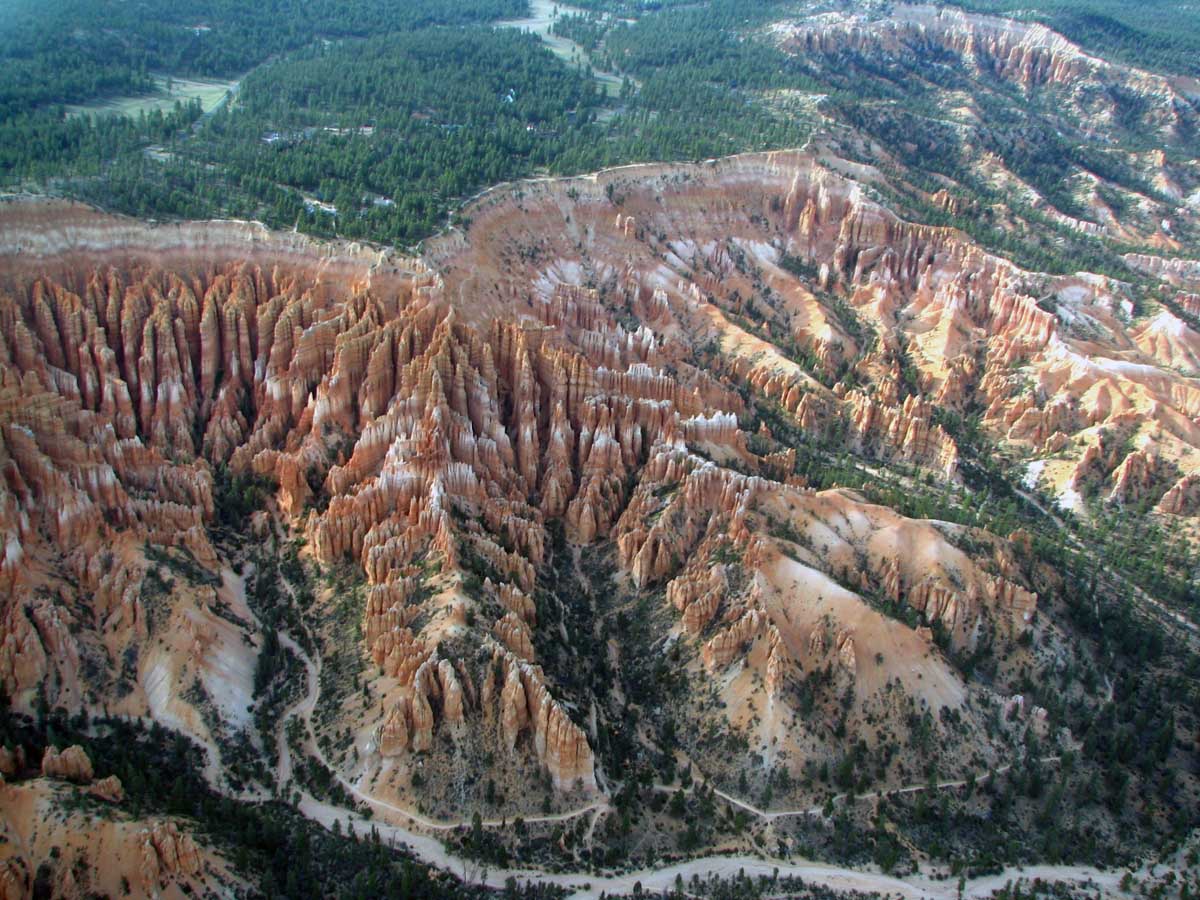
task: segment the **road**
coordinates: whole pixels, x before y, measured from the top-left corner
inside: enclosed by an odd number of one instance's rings
[[[452,854],[437,840],[385,822],[372,821],[306,796],[298,807],[304,815],[330,829],[336,821],[344,832],[350,826],[359,834],[369,833],[373,827],[386,845],[405,848],[426,863],[454,872],[470,882],[500,888],[512,877],[519,883],[553,884],[572,891],[568,896],[581,899],[633,892],[636,883],[651,892],[673,889],[678,875],[686,884],[691,878],[730,877],[743,873],[751,877],[766,876],[795,877],[836,890],[874,892],[909,898],[958,898],[957,882],[918,875],[902,878],[867,869],[858,869],[808,861],[794,861],[746,856],[711,856],[618,875],[598,876],[585,872],[561,874],[527,869],[481,869],[478,864]],[[1001,873],[967,882],[962,896],[984,898],[1011,880],[1039,878],[1048,882],[1089,882],[1107,895],[1117,894],[1122,871],[1101,871],[1087,866],[1037,866],[1026,869],[1010,868]]]
[[[955,789],[964,787],[969,783],[965,778],[931,783],[925,782],[851,795],[844,793],[838,794],[831,798],[834,805],[850,802],[864,802],[898,796],[909,795],[932,790]],[[772,821],[788,817],[824,815],[825,804],[808,807],[777,810],[762,810],[713,786],[712,793],[731,804],[748,812],[765,821]],[[981,784],[998,775],[1004,774],[1014,768],[1011,763],[994,768],[976,780]],[[1057,763],[1061,760],[1057,754],[1039,758],[1041,764]],[[668,785],[664,790],[673,791]]]

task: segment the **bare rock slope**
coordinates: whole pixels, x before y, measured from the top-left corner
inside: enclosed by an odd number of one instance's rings
[[[264,477],[273,485],[272,513],[306,540],[305,558],[328,569],[349,562],[365,582],[357,648],[372,698],[342,714],[355,751],[340,762],[345,775],[380,796],[411,800],[424,758],[452,758],[454,745],[484,746],[501,773],[531,760],[560,794],[604,789],[596,703],[539,649],[568,638],[547,572],[577,568],[580,547],[611,547],[615,584],[657,596],[675,638],[695,649],[679,663],[720,693],[729,720],[783,766],[837,755],[834,717],[862,733],[903,720],[913,709],[961,711],[968,727],[946,730],[942,754],[1003,759],[1006,733],[992,734],[972,696],[1010,702],[966,681],[944,651],[969,653],[986,641],[1015,642],[1034,627],[1039,593],[1023,539],[907,518],[845,490],[814,492],[797,473],[795,450],[775,447],[763,409],[801,434],[954,483],[961,457],[946,414],[981,409],[983,428],[1015,455],[1035,459],[1066,495],[1091,482],[1114,503],[1145,501],[1176,517],[1198,513],[1200,388],[1188,374],[1200,339],[1181,319],[1129,320],[1122,284],[1098,276],[1041,276],[985,252],[957,232],[902,221],[872,199],[840,162],[791,151],[686,166],[644,166],[491,190],[470,207],[470,229],[430,240],[421,259],[267,233],[246,223],[146,226],[59,204],[11,204],[0,210],[0,584],[0,680],[20,705],[31,706],[39,689],[55,704],[156,714],[199,733],[208,727],[185,703],[182,672],[229,665],[228,579],[196,584],[164,612],[156,598],[157,553],[218,573],[223,559],[213,540],[215,472]],[[801,715],[800,685],[818,673],[853,698],[842,714],[832,702],[823,719]],[[987,53],[1031,77],[1053,78],[1065,63],[996,46]],[[1047,641],[1066,640],[1052,623],[1041,625]],[[912,608],[916,627],[885,609]]]

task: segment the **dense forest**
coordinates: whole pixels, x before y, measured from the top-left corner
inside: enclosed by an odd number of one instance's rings
[[[719,0],[705,7],[676,11],[668,15],[645,16],[634,23],[618,22],[604,37],[607,67],[620,69],[638,77],[648,77],[658,72],[683,68],[691,81],[711,85],[724,85],[734,90],[758,90],[788,88],[819,91],[823,85],[804,74],[801,63],[767,41],[744,37],[740,31],[762,23],[773,12],[778,12],[777,4],[760,2],[738,3]]]
[[[525,0],[407,0],[399,5],[381,0],[263,0],[252,5],[232,0],[198,0],[183,5],[165,0],[140,0],[136,3],[97,3],[92,0],[60,0],[38,7],[22,6],[0,32],[0,120],[46,104],[79,102],[107,95],[150,90],[148,72],[160,71],[182,76],[228,77],[238,75],[271,56],[311,44],[314,40],[383,34],[433,25],[455,25],[493,20],[525,11]]]
[[[945,175],[991,202],[982,215],[952,216],[915,196],[889,197],[903,214],[963,228],[988,247],[1045,270],[1086,264],[1097,271],[1122,271],[1116,251],[1057,229],[1039,209],[1016,209],[1020,217],[1047,225],[1045,241],[1023,237],[991,217],[991,210],[1020,203],[976,176],[957,134],[933,108],[938,91],[972,89],[953,65],[892,65],[856,56],[832,67],[784,53],[759,30],[788,9],[780,0],[712,0],[699,4],[662,0],[583,0],[553,24],[555,33],[578,43],[591,57],[573,63],[556,56],[533,35],[488,25],[529,11],[524,0],[416,0],[406,3],[273,0],[246,10],[232,0],[207,0],[182,7],[152,0],[106,9],[91,0],[58,0],[42,11],[23,0],[0,32],[0,185],[60,192],[134,215],[169,217],[237,216],[316,233],[411,245],[444,225],[463,199],[496,182],[539,174],[576,174],[611,165],[660,160],[695,160],[746,151],[802,145],[817,125],[845,124],[891,148],[928,191]],[[995,95],[971,91],[991,127],[978,132],[979,149],[995,155],[1062,213],[1085,219],[1087,211],[1073,194],[1073,174],[1082,171],[1153,198],[1155,189],[1123,166],[1117,154],[1064,137],[1051,118],[1014,121],[1013,99],[997,87]],[[1083,5],[1044,0],[1034,14],[1084,43],[1151,66],[1192,71],[1200,34],[1177,9],[1155,0],[1136,19],[1116,0],[1090,0]],[[238,77],[236,92],[208,113],[193,101],[148,114],[84,116],[70,113],[64,104],[153,91],[162,77]],[[592,76],[591,65],[624,78],[618,97],[606,96]],[[1010,0],[963,0],[970,8],[1010,12]],[[822,97],[820,109],[797,98]],[[1109,190],[1119,213],[1122,196]]]
[[[665,159],[701,159],[747,150],[803,144],[809,129],[804,119],[777,116],[757,101],[749,89],[798,86],[802,81],[778,52],[768,58],[731,36],[706,51],[705,18],[694,14],[669,33],[656,18],[623,34],[621,48],[639,58],[630,68],[642,79],[637,90],[629,80],[620,98],[606,98],[587,70],[557,59],[535,36],[507,29],[429,25],[366,39],[323,40],[257,67],[243,81],[235,102],[204,117],[196,106],[180,106],[172,115],[138,118],[68,116],[59,108],[21,113],[0,122],[0,172],[10,182],[55,181],[65,190],[108,207],[138,215],[200,217],[220,215],[259,218],[276,227],[410,244],[438,229],[461,199],[495,182],[539,173],[578,173],[616,164]],[[722,4],[730,19],[734,6]]]
[[[1090,50],[1134,64],[1166,72],[1200,74],[1200,5],[1192,0],[1183,3],[1161,0],[1133,3],[1126,0],[963,0],[950,0],[952,5],[979,12],[1029,17],[1042,22]],[[571,6],[593,13],[624,17],[640,17],[649,12],[672,11],[681,6],[688,13],[697,5],[686,0],[574,0]],[[765,5],[761,0],[738,4],[751,17],[756,9]]]

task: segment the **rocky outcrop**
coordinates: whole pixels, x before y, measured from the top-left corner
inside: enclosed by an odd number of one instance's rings
[[[383,756],[398,756],[410,750],[416,752],[427,751],[432,747],[435,731],[439,723],[454,725],[464,720],[466,710],[463,686],[453,665],[447,660],[439,660],[430,652],[421,655],[419,664],[408,674],[408,668],[400,670],[397,675],[403,686],[400,696],[390,708],[377,727],[375,733],[375,745]]]
[[[1127,264],[1136,270],[1159,278],[1173,285],[1186,287],[1191,289],[1200,288],[1200,260],[1186,258],[1135,253],[1128,253],[1123,257]],[[1181,298],[1186,310],[1187,306],[1186,298]]]
[[[20,773],[25,768],[25,754],[23,746],[19,745],[12,749],[5,746],[0,746],[0,775],[9,778]]]
[[[109,803],[118,804],[122,803],[125,797],[123,786],[119,778],[113,774],[92,783],[88,790],[89,795]]]
[[[522,196],[493,191],[472,208],[472,232],[431,239],[425,260],[405,260],[342,246],[306,259],[293,238],[218,241],[194,257],[173,244],[160,265],[145,248],[103,259],[78,246],[58,259],[40,244],[39,262],[13,261],[0,281],[0,680],[27,707],[40,684],[67,706],[84,702],[92,649],[115,661],[159,628],[143,603],[149,547],[216,569],[209,533],[226,477],[259,476],[275,496],[253,527],[268,540],[277,514],[306,539],[305,553],[322,565],[353,565],[366,580],[361,651],[370,662],[360,729],[389,760],[485,734],[498,753],[531,754],[561,789],[596,786],[587,711],[574,709],[558,686],[549,646],[565,627],[545,597],[553,576],[574,570],[581,545],[611,541],[626,584],[641,590],[663,585],[684,641],[693,641],[710,673],[752,659],[772,697],[781,698],[809,654],[860,680],[874,652],[863,623],[791,626],[756,592],[781,547],[842,590],[882,590],[965,641],[989,606],[1013,623],[1028,622],[1038,599],[1015,570],[986,578],[964,560],[956,567],[905,563],[907,522],[844,533],[883,516],[855,498],[852,512],[800,488],[796,449],[809,438],[840,437],[872,458],[918,464],[924,477],[956,478],[959,449],[950,431],[968,410],[986,409],[980,428],[1016,450],[1071,453],[1084,430],[1152,419],[1182,444],[1199,444],[1200,392],[1184,378],[1143,361],[1161,342],[1077,342],[1040,297],[1078,306],[1098,322],[1118,323],[1116,288],[1099,278],[1034,276],[974,246],[958,231],[904,222],[812,154],[752,154],[699,166],[650,166],[522,186]],[[1146,449],[1145,459],[1085,450],[1084,470],[1114,477],[1114,500],[1143,500],[1162,488],[1162,511],[1188,515],[1195,508],[1188,468]],[[818,545],[798,539],[805,521],[762,509],[783,497],[829,525]],[[1053,82],[1057,64],[1031,57],[1006,62],[1005,77]],[[92,214],[70,232],[91,243],[107,240]],[[531,228],[546,236],[538,255],[518,252]],[[607,187],[624,197],[617,225]],[[573,238],[588,229],[587,257]]]
[[[512,584],[501,584],[497,590],[488,579],[484,584],[489,593],[495,590],[500,604],[507,610],[515,615],[528,625],[532,626],[536,625],[536,606],[533,599]]]
[[[1027,629],[1037,605],[1037,595],[1009,578],[984,571],[950,571],[943,564],[934,568],[896,556],[882,560],[876,572],[880,588],[887,598],[897,603],[904,603],[921,613],[925,623],[939,623],[955,643],[970,642],[979,625],[985,610],[990,610],[1013,634]],[[1001,567],[1013,573],[1016,567],[1007,556],[1001,555]]]
[[[32,888],[31,877],[28,866],[22,857],[12,856],[0,863],[0,900],[25,900],[32,895]]]
[[[1165,474],[1166,466],[1154,451],[1136,450],[1127,455],[1112,473],[1111,480],[1113,486],[1109,494],[1109,501],[1122,504],[1135,502],[1150,495],[1162,493],[1161,483]]]
[[[1026,91],[1054,89],[1062,102],[1088,109],[1080,98],[1082,84],[1137,93],[1146,105],[1141,113],[1144,126],[1172,138],[1182,134],[1181,125],[1195,114],[1189,99],[1168,77],[1106,61],[1089,53],[1043,25],[919,4],[896,7],[885,15],[839,16],[776,29],[784,47],[793,53],[818,54],[835,59],[847,52],[866,54],[911,54],[924,59],[931,53],[953,54],[963,66],[982,75],[1013,83]]]
[[[1194,475],[1189,475],[1180,479],[1163,494],[1156,508],[1160,512],[1171,515],[1184,516],[1192,516],[1200,513],[1200,476]]]
[[[1133,330],[1131,336],[1137,345],[1155,364],[1192,373],[1200,372],[1200,334],[1184,321],[1169,310],[1164,310],[1146,324]]]
[[[499,694],[500,722],[506,746],[512,751],[523,733],[528,731],[538,758],[544,764],[556,787],[565,791],[579,786],[585,791],[594,791],[596,787],[593,754],[583,731],[570,718],[561,704],[550,695],[541,669],[517,658],[513,654],[498,650],[495,659],[500,663],[503,685]]]
[[[725,666],[743,653],[747,644],[761,636],[765,623],[764,617],[756,610],[749,610],[734,622],[731,626],[720,632],[702,646],[701,654],[704,663],[711,671]]]
[[[411,684],[416,673],[431,656],[432,652],[407,627],[381,634],[374,643],[371,650],[374,661],[382,670],[385,675],[406,684]]]
[[[502,643],[514,654],[524,660],[530,662],[534,662],[534,650],[532,642],[532,635],[522,619],[513,612],[509,612],[496,623],[494,631],[497,638]]]
[[[165,881],[174,877],[196,875],[201,870],[201,859],[199,851],[191,835],[183,831],[173,822],[159,822],[143,832],[140,871],[143,889],[154,893]]]
[[[852,677],[857,674],[857,661],[856,648],[853,633],[844,631],[838,635],[835,643],[839,665]]]
[[[704,572],[690,570],[680,574],[667,585],[666,598],[681,614],[681,620],[688,634],[699,635],[713,618],[728,590],[728,582],[724,565],[719,564]]]
[[[1038,597],[1037,593],[1001,576],[990,576],[987,582],[987,598],[1000,612],[1004,613],[1014,631],[1023,631],[1029,628],[1037,609]]]
[[[93,781],[94,774],[92,764],[83,748],[77,745],[72,745],[60,751],[53,747],[47,747],[42,763],[42,775],[49,777],[72,781],[81,784],[88,784]]]
[[[678,447],[661,446],[643,470],[643,484],[630,500],[617,525],[615,536],[620,560],[640,587],[653,583],[672,573],[702,538],[722,533],[736,543],[749,540],[745,517],[756,492],[766,484],[760,477],[742,475],[705,462]]]
[[[899,406],[887,407],[857,391],[852,391],[847,398],[852,410],[849,418],[853,429],[863,444],[880,444],[894,451],[898,457],[924,462],[952,477],[957,467],[958,450],[954,442],[941,426],[932,423],[933,405],[911,395]]]
[[[376,742],[380,753],[385,757],[398,756],[409,748],[409,734],[407,702],[403,702],[392,707],[384,718],[377,731]]]

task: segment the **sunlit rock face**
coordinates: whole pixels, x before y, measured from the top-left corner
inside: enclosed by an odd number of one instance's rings
[[[824,667],[869,696],[880,676],[871,659],[898,660],[893,677],[914,695],[951,704],[964,686],[925,632],[878,614],[864,597],[911,606],[955,647],[970,648],[984,626],[1013,637],[1027,629],[1039,600],[1006,536],[957,537],[841,491],[812,493],[795,474],[795,450],[755,451],[768,426],[746,429],[757,408],[770,407],[810,438],[838,441],[872,458],[955,480],[961,457],[945,415],[983,409],[982,428],[1018,455],[1055,457],[1043,472],[1057,491],[1099,490],[1108,503],[1148,502],[1169,516],[1197,514],[1200,393],[1180,369],[1194,364],[1198,337],[1177,317],[1130,323],[1121,286],[1105,278],[1028,273],[972,244],[958,232],[900,221],[830,161],[797,152],[744,156],[697,165],[628,167],[591,177],[493,189],[470,207],[471,228],[432,239],[419,260],[359,246],[318,243],[241,223],[148,226],[57,203],[4,206],[0,274],[0,680],[26,706],[39,689],[68,708],[103,701],[129,647],[143,647],[156,626],[143,600],[148,547],[173,548],[216,571],[214,468],[259,475],[274,485],[271,514],[305,538],[307,556],[326,567],[350,563],[366,581],[359,650],[384,697],[358,720],[377,762],[433,753],[471,731],[490,734],[499,764],[524,752],[561,791],[598,789],[594,724],[563,695],[537,647],[558,634],[542,628],[538,602],[559,534],[567,547],[611,543],[620,576],[638,590],[661,590],[708,678],[719,679],[737,711],[751,694],[733,670],[757,673],[764,693],[784,704],[789,682]],[[204,588],[167,652],[204,666],[224,639]],[[996,44],[985,53],[1018,79],[1055,79],[1084,63]],[[156,708],[146,663],[121,708],[134,713]],[[163,835],[154,852],[163,866],[173,839]],[[1092,324],[1085,341],[1069,326],[1083,317]]]

